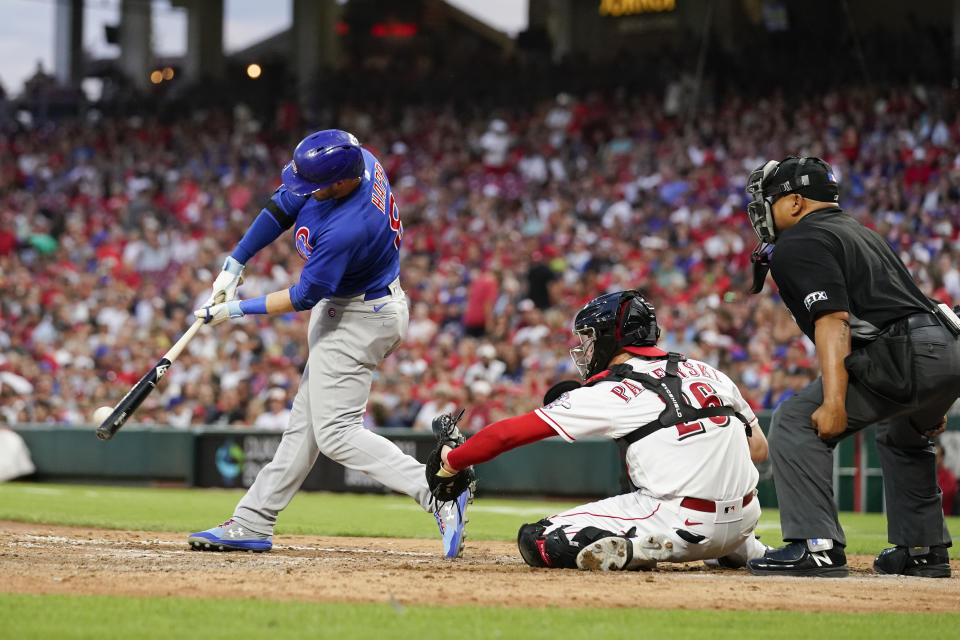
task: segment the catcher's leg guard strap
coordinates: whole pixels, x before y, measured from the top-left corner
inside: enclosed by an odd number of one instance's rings
[[[611,532],[592,527],[586,527],[576,534],[571,542],[561,526],[544,533],[552,524],[549,520],[544,519],[534,524],[523,524],[518,533],[518,547],[521,555],[527,564],[534,567],[569,568],[577,568],[576,561],[577,554],[585,546],[599,539],[615,535]]]

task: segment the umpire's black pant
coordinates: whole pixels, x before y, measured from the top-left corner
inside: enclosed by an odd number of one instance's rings
[[[811,423],[811,416],[823,403],[822,379],[817,379],[786,401],[773,413],[769,436],[769,442],[784,541],[818,538],[830,538],[845,546],[846,540],[835,508],[833,481],[833,451],[838,441],[872,424],[877,426],[876,439],[883,473],[888,525],[888,540],[895,545],[914,546],[951,545],[951,539],[944,521],[937,478],[934,446],[922,433],[936,426],[960,393],[960,342],[944,327],[938,325],[911,329],[910,336],[914,351],[916,393],[910,404],[898,404],[875,394],[851,379],[846,398],[848,425],[846,432],[832,441],[821,441]]]

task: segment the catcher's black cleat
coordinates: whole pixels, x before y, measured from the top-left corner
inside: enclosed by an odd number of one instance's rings
[[[768,550],[763,557],[750,560],[747,564],[747,570],[754,575],[827,577],[846,577],[849,573],[844,551],[841,547],[820,551],[809,551],[806,542],[792,542],[783,547]]]
[[[946,546],[940,545],[927,548],[923,547],[910,548],[903,546],[898,546],[886,549],[879,554],[875,560],[873,567],[878,574],[887,575],[899,575],[934,578],[948,578],[952,575]]]

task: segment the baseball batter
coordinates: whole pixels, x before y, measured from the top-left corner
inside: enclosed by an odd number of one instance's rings
[[[293,498],[320,453],[352,469],[361,470],[385,486],[410,495],[437,518],[447,558],[461,554],[466,505],[470,500],[470,489],[435,510],[425,478],[424,466],[386,439],[363,428],[362,420],[375,368],[398,347],[407,329],[409,316],[406,299],[399,280],[399,252],[404,228],[382,164],[347,131],[323,130],[302,139],[282,173],[282,183],[232,252],[214,283],[210,300],[194,314],[212,325],[250,314],[279,314],[310,310],[308,333],[309,354],[287,427],[273,460],[263,468],[228,522],[188,536],[193,549],[269,551],[277,516]],[[298,282],[291,287],[254,299],[235,299],[246,261],[292,227],[294,243],[305,264]],[[213,304],[220,294],[227,301]]]
[[[766,548],[752,535],[761,511],[755,495],[758,473],[753,463],[766,457],[766,443],[755,416],[734,383],[724,374],[705,363],[670,354],[654,346],[660,334],[653,308],[638,291],[628,290],[599,297],[585,305],[576,316],[574,330],[582,345],[570,351],[586,384],[566,392],[532,413],[491,424],[457,448],[443,450],[444,469],[448,474],[492,458],[512,448],[557,435],[570,443],[587,436],[611,437],[627,446],[625,460],[635,491],[587,504],[521,527],[518,538],[520,554],[530,566],[611,570],[653,568],[658,561],[677,562],[722,558],[724,566],[742,566],[750,559],[761,556]]]

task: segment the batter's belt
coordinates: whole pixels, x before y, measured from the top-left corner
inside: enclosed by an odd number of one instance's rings
[[[368,291],[364,294],[364,300],[366,301],[388,296],[391,292],[390,287],[384,287],[379,289]]]

